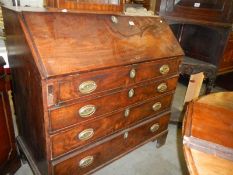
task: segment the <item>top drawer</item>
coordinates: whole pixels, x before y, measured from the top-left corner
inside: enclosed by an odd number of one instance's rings
[[[120,67],[91,72],[69,77],[68,79],[57,82],[59,87],[58,94],[58,102],[65,101],[78,98],[83,96],[90,95],[110,90],[123,88],[133,84],[139,83],[147,80],[157,78],[166,75],[172,74],[176,74],[177,72],[180,61],[180,59],[176,58],[171,58],[167,59],[162,60],[143,63]]]

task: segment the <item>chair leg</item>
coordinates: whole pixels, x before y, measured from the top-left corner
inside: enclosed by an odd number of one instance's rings
[[[206,84],[206,88],[205,93],[206,94],[212,93],[210,92],[212,91],[215,84],[215,79],[217,78],[213,77],[209,77],[211,78],[208,78],[208,80]]]

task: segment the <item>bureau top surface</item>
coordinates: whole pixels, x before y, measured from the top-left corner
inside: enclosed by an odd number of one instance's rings
[[[140,17],[119,15],[99,14],[75,13],[49,12],[22,12],[23,21],[26,28],[25,32],[28,32],[38,56],[37,60],[41,66],[42,74],[45,77],[51,77],[61,75],[84,72],[106,68],[154,60],[163,58],[183,55],[183,52],[167,24],[157,17]]]

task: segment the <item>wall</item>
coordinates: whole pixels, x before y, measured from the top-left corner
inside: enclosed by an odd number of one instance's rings
[[[21,6],[25,6],[26,5],[36,7],[43,7],[43,0],[20,0]]]
[[[20,1],[21,6],[25,6],[28,5],[26,6],[39,7],[43,7],[43,1],[45,0],[20,0]],[[12,5],[12,0],[0,0],[0,2],[1,2],[5,5]]]
[[[10,0],[0,0],[0,2],[4,4],[5,5],[12,5],[12,1]]]
[[[22,6],[26,6],[39,7],[43,7],[43,1],[45,0],[20,0],[21,7]],[[7,54],[5,46],[5,42],[1,39],[0,40],[0,56],[2,56],[6,62],[7,63],[6,66],[3,67],[7,68],[9,67]],[[12,0],[0,0],[0,2],[4,4],[4,5],[11,6],[13,5]]]

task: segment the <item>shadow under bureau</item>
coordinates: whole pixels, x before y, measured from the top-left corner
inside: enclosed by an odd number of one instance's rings
[[[26,156],[35,174],[73,175],[89,174],[117,159],[149,141],[156,141],[158,147],[165,143],[170,113],[170,107],[177,81],[178,69],[183,53],[168,25],[158,17],[141,17],[105,14],[90,14],[78,12],[72,13],[65,13],[58,11],[47,11],[43,9],[36,12],[29,8],[19,8],[15,9],[4,7],[3,12],[7,37],[6,41],[9,60],[13,78],[13,93],[19,130],[18,142],[20,149]]]

